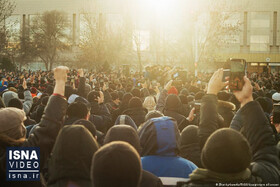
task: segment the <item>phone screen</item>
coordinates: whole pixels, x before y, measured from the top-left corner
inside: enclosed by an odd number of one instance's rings
[[[229,87],[231,91],[236,90],[242,90],[244,84],[244,80],[243,77],[245,76],[246,68],[246,61],[242,59],[230,59],[230,74]]]
[[[177,73],[172,76],[175,78],[177,78],[179,74],[180,73]]]

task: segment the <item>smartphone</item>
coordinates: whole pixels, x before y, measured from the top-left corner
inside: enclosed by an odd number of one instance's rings
[[[177,78],[179,75],[178,71],[177,74],[176,72],[173,76],[173,78]]]
[[[280,104],[278,103],[279,104],[274,104],[273,107],[273,124],[279,124],[280,122]]]
[[[244,80],[244,75],[245,77],[247,67],[246,60],[242,59],[235,59],[231,58],[230,60],[229,58],[230,66],[230,70],[229,89],[232,91],[238,91],[242,90],[243,87],[245,83]]]
[[[224,82],[228,81],[225,79],[228,77],[230,77],[230,69],[224,69],[223,72],[223,76],[222,81]]]

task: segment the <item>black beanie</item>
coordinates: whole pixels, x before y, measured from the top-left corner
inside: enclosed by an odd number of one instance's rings
[[[171,94],[167,96],[165,104],[165,108],[166,110],[170,110],[171,109],[176,110],[181,106],[181,102],[179,97],[178,96],[174,94]]]
[[[179,97],[181,101],[182,104],[188,104],[188,100],[187,96],[180,94]]]
[[[23,109],[23,105],[21,101],[17,98],[15,98],[11,99],[8,103],[8,107],[14,107],[19,109]]]
[[[223,128],[216,131],[208,138],[202,150],[201,158],[202,164],[205,168],[215,172],[222,173],[237,173],[242,171],[249,167],[252,157],[251,149],[248,142],[244,136],[239,132],[232,129],[227,128]]]
[[[141,164],[140,157],[136,150],[132,146],[125,142],[115,141],[107,144],[97,151],[93,157],[91,171],[92,183],[94,187],[107,187],[111,186],[118,187],[137,187],[141,180],[142,167]]]
[[[142,107],[142,103],[141,99],[137,97],[134,97],[130,99],[128,106],[128,108],[137,108]]]
[[[138,153],[142,153],[141,152],[140,140],[136,130],[130,126],[126,125],[118,125],[110,128],[107,133],[104,140],[104,144],[107,144],[114,141],[123,141],[128,143],[136,149]]]
[[[194,125],[187,125],[189,126],[185,127],[181,133],[180,139],[179,140],[179,144],[180,146],[187,145],[195,143],[198,143],[199,142],[198,135],[198,127]]]

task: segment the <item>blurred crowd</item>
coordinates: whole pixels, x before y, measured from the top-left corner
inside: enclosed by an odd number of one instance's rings
[[[273,184],[278,185],[280,181],[280,110],[278,115],[276,107],[280,100],[280,74],[264,73],[251,73],[244,77],[244,85],[241,91],[229,92],[227,82],[223,82],[223,68],[213,73],[200,73],[196,75],[175,67],[155,65],[146,67],[143,73],[118,70],[105,72],[99,72],[69,69],[62,65],[51,71],[20,71],[10,72],[0,70],[0,170],[0,186],[35,186],[66,187],[135,187],[186,186],[216,186],[216,183],[229,184]],[[6,147],[40,147],[40,181],[6,181]]]

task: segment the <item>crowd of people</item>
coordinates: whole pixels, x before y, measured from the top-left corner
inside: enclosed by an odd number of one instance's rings
[[[237,186],[255,184],[278,186],[280,182],[280,123],[273,114],[275,104],[280,103],[280,75],[271,73],[249,74],[244,77],[244,85],[241,91],[230,92],[227,88],[228,82],[223,82],[223,69],[219,69],[213,74],[200,73],[196,76],[188,72],[183,72],[176,68],[158,65],[145,68],[143,73],[134,73],[118,71],[98,72],[80,70],[70,70],[64,66],[60,66],[51,71],[17,71],[11,72],[0,70],[0,174],[0,186],[29,186],[72,187],[126,187],[195,186],[217,186],[217,184],[231,184]],[[40,147],[40,181],[6,181],[6,147]]]

